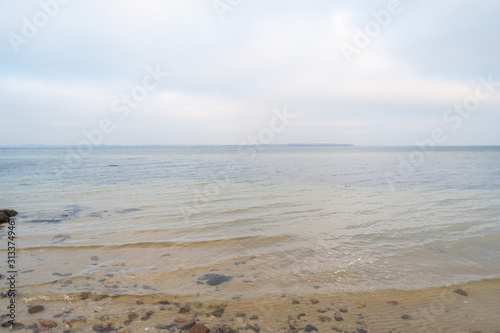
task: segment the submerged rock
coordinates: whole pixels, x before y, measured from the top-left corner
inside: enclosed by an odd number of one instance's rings
[[[453,291],[453,292],[462,296],[466,296],[467,298],[468,294],[468,293],[462,289],[456,289],[454,290]]]
[[[232,276],[227,276],[220,274],[216,274],[210,273],[202,276],[197,280],[200,281],[206,281],[206,284],[213,286],[222,284],[222,283],[230,281],[232,278]]]

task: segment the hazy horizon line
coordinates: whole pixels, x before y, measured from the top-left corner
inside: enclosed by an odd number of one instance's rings
[[[193,147],[238,147],[243,145],[233,144],[115,144],[111,145],[102,144],[91,146],[94,148],[108,148],[131,147],[182,147],[186,148]],[[420,146],[414,145],[359,145],[349,144],[327,143],[284,143],[280,144],[270,144],[244,145],[245,146],[312,146],[310,147],[319,146],[344,147],[355,147],[359,148],[366,147],[413,147],[417,148]],[[79,146],[77,145],[47,144],[19,144],[15,145],[0,145],[0,149],[23,148],[74,148]],[[447,147],[500,147],[500,144],[484,144],[480,145],[437,145],[432,148]]]

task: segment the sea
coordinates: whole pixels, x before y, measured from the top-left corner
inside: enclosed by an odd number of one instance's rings
[[[371,292],[389,290],[417,290],[500,278],[500,147],[366,147],[323,145],[271,145],[267,146],[136,146],[100,147],[0,148],[0,208],[14,209],[20,213],[15,219],[17,288],[26,293],[62,295],[86,291],[112,295],[143,295],[159,292],[171,295],[193,295],[235,299],[287,294],[306,295],[317,290],[330,295],[352,292]],[[207,273],[227,275],[230,282],[208,288],[202,278]],[[0,227],[0,256],[7,257],[8,225]],[[1,260],[0,268],[5,276],[8,269],[6,260]],[[54,282],[70,275],[71,283]]]

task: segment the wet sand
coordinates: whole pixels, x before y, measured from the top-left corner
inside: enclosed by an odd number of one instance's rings
[[[22,324],[21,331],[46,332],[189,332],[193,323],[201,323],[213,332],[387,332],[471,332],[495,333],[500,332],[500,279],[492,279],[451,286],[412,291],[389,290],[372,292],[324,295],[319,288],[309,295],[274,294],[256,298],[244,297],[222,301],[215,290],[213,300],[209,297],[168,295],[155,292],[148,295],[109,295],[93,293],[55,294],[24,294],[22,289],[17,298],[17,322]],[[6,304],[7,298],[2,298],[2,304]],[[9,320],[2,316],[2,322]]]

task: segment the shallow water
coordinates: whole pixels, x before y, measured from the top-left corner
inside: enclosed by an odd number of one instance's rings
[[[224,299],[258,297],[271,294],[309,295],[319,288],[326,294],[375,291],[390,289],[415,290],[500,277],[500,147],[440,148],[429,154],[419,153],[418,148],[379,148],[270,146],[259,148],[255,156],[231,147],[153,147],[99,148],[77,160],[69,149],[0,149],[1,206],[21,212],[16,219],[19,286],[24,292],[62,294],[91,291],[113,295],[143,295],[157,292],[180,295],[195,295]],[[233,277],[230,281],[216,287],[198,284],[199,277],[211,271]],[[66,274],[71,274],[71,284],[53,283]],[[7,229],[0,226],[0,242],[5,242]],[[89,278],[104,282],[90,283]],[[401,163],[412,159],[418,163]],[[6,256],[5,245],[0,254]]]

